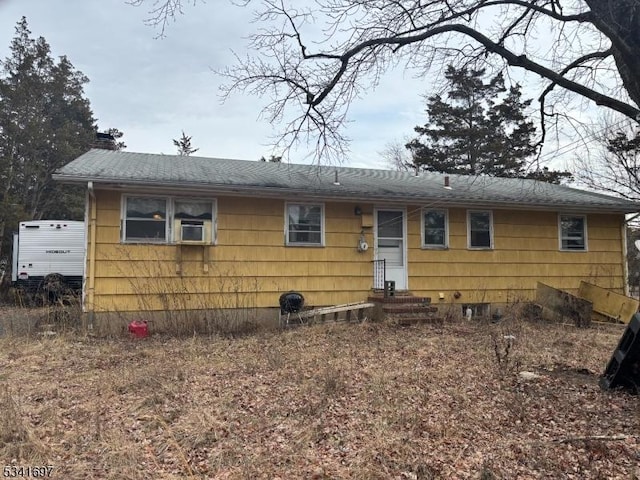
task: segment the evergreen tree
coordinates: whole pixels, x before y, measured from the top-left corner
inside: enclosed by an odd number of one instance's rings
[[[15,34],[10,47],[10,56],[0,63],[0,240],[0,259],[8,257],[11,234],[21,220],[49,218],[66,219],[83,219],[84,194],[81,188],[62,185],[52,181],[52,173],[87,150],[95,136],[96,128],[89,102],[84,96],[83,86],[88,80],[64,55],[56,61],[52,57],[50,47],[44,38],[33,39],[24,16],[17,24]]]
[[[173,139],[173,144],[177,147],[177,151],[178,155],[184,156],[188,156],[198,151],[200,149],[191,147],[191,141],[192,137],[186,135],[184,131],[182,131],[182,135],[179,140]]]
[[[118,140],[123,137],[124,133],[118,129],[113,127],[108,129],[103,132],[98,132],[94,141],[91,146],[93,148],[118,151],[125,149],[127,145],[122,141]]]
[[[113,137],[115,142],[115,150],[119,150],[117,151],[123,150],[127,148],[127,146],[124,142],[124,141],[119,140],[123,137],[124,133],[122,132],[117,128],[112,127],[112,128],[107,129],[105,132]]]
[[[457,174],[536,178],[557,183],[561,177],[569,175],[563,172],[554,172],[547,169],[539,172],[526,173],[527,160],[535,154],[537,149],[534,141],[535,127],[532,121],[526,119],[524,111],[532,101],[521,99],[521,88],[518,84],[506,89],[503,75],[499,74],[485,82],[485,71],[449,66],[445,74],[450,86],[446,101],[438,94],[427,99],[428,124],[414,128],[420,136],[405,145],[411,152],[414,165],[425,170]]]

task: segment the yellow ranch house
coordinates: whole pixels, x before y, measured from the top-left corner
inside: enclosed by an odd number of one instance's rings
[[[224,311],[251,308],[273,319],[282,293],[294,290],[304,296],[306,305],[318,307],[366,300],[375,291],[387,285],[442,304],[476,305],[485,308],[534,298],[537,281],[568,291],[576,291],[583,280],[619,293],[627,293],[625,215],[640,211],[639,204],[619,198],[530,180],[407,172],[138,153],[92,149],[58,171],[55,180],[86,187],[86,260],[82,306],[90,319],[183,311]]]

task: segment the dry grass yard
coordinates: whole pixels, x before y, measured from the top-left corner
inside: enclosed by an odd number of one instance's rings
[[[419,479],[640,478],[640,400],[624,392],[602,392],[596,383],[622,332],[622,327],[596,327],[585,330],[511,318],[499,324],[459,322],[403,328],[386,324],[331,324],[231,338],[217,337],[122,339],[93,339],[68,335],[46,338],[10,335],[0,339],[0,465],[53,465],[52,479],[205,479]],[[518,373],[526,370],[540,376],[526,381]]]

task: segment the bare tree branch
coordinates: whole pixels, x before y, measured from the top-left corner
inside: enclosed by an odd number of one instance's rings
[[[280,142],[291,145],[304,137],[307,141],[319,135],[315,142],[316,151],[339,153],[344,151],[344,139],[339,133],[346,121],[349,106],[354,99],[375,87],[382,75],[402,62],[425,75],[446,64],[483,63],[498,70],[513,67],[537,74],[545,83],[539,96],[541,121],[561,118],[564,113],[546,111],[545,106],[565,100],[561,92],[568,92],[617,112],[636,122],[640,117],[640,4],[639,0],[314,0],[312,9],[310,0],[234,0],[244,6],[258,4],[260,9],[256,17],[258,27],[251,39],[252,58],[243,59],[221,72],[230,80],[222,92],[225,96],[237,91],[269,96],[271,100],[263,113],[271,122],[285,122]],[[151,18],[164,30],[167,19],[181,12],[181,0],[154,0]],[[136,5],[146,0],[130,0]]]
[[[619,120],[608,118],[602,120],[600,129],[591,131],[592,146],[593,154],[584,154],[576,159],[576,177],[588,187],[625,198],[635,200],[640,199],[640,137],[633,123],[626,119]]]
[[[608,49],[603,51],[589,53],[573,61],[559,72],[559,75],[564,76],[570,72],[570,71],[579,67],[584,67],[589,62],[595,60],[600,60],[608,57],[612,55],[612,49]],[[540,112],[541,138],[539,144],[543,144],[546,137],[545,117],[549,115],[545,110],[545,99],[547,95],[551,93],[551,92],[557,84],[555,82],[551,82],[544,90],[538,99],[540,106]]]
[[[146,22],[151,25],[160,27],[160,31],[157,37],[163,37],[169,22],[175,19],[176,15],[183,15],[183,0],[153,0],[153,6],[149,12],[149,16]],[[145,0],[128,0],[127,3],[133,6],[139,6],[145,2]],[[196,4],[198,0],[189,0],[189,3]]]

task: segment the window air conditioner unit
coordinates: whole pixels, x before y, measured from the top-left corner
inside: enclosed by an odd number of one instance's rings
[[[207,220],[198,220],[176,219],[174,223],[174,228],[176,239],[176,243],[181,244],[191,244],[198,245],[210,243],[211,235],[211,221]]]

